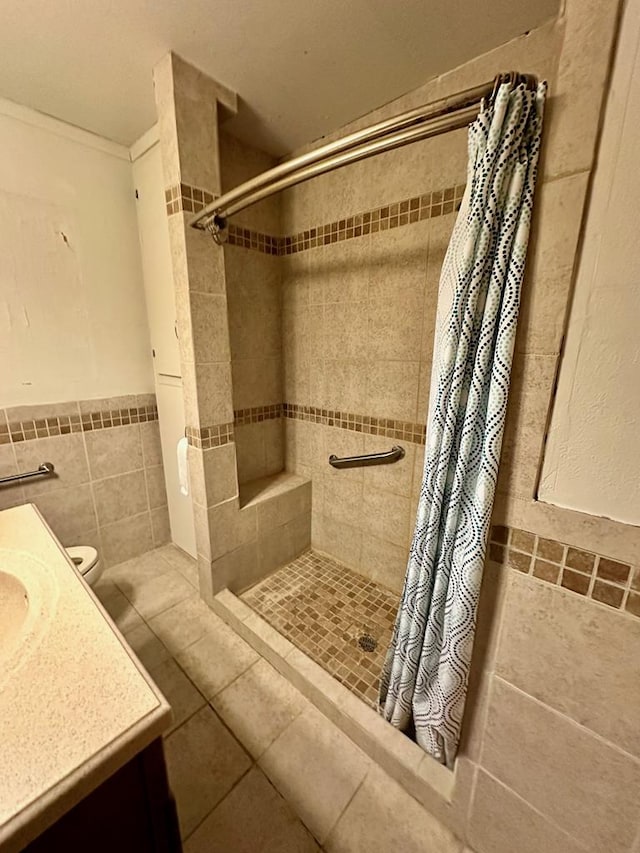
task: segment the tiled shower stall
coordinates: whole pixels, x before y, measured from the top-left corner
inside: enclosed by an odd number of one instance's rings
[[[377,678],[400,594],[420,488],[440,270],[466,180],[466,131],[460,130],[358,163],[296,186],[233,217],[222,246],[187,223],[209,200],[275,164],[275,160],[224,133],[224,116],[236,110],[236,95],[173,55],[155,67],[155,82],[178,318],[201,595],[211,606],[225,588],[260,614],[279,632],[367,703],[375,703]],[[512,824],[533,827],[543,849],[567,851],[602,845],[623,851],[632,831],[631,804],[614,805],[622,821],[612,830],[607,815],[618,796],[616,786],[581,796],[581,822],[558,806],[567,782],[557,765],[557,744],[574,742],[589,763],[617,769],[618,748],[630,749],[631,704],[620,702],[615,732],[609,724],[608,702],[595,703],[587,733],[580,712],[594,672],[585,666],[584,647],[617,692],[616,662],[604,648],[638,634],[640,573],[633,571],[633,542],[618,524],[536,502],[536,485],[554,387],[615,22],[614,9],[581,0],[570,0],[562,17],[437,79],[348,127],[348,131],[492,78],[497,71],[514,67],[548,80],[553,97],[544,141],[494,517],[494,531],[485,573],[462,744],[448,797],[421,789],[414,796],[462,836],[472,800],[480,818],[498,809]],[[406,450],[403,460],[390,466],[334,470],[327,458],[386,450],[398,443]],[[510,850],[488,818],[480,829],[483,849]],[[537,668],[529,636],[559,664],[555,675]],[[526,718],[530,741],[508,736],[510,723]],[[408,786],[416,771],[397,764],[396,778]],[[545,780],[538,791],[529,781],[537,774],[529,747]],[[559,634],[585,638],[558,648]],[[573,662],[576,674],[570,684],[560,676]],[[635,765],[627,755],[624,770],[633,776]],[[506,738],[489,737],[498,723]],[[514,639],[508,648],[498,643],[500,635]]]

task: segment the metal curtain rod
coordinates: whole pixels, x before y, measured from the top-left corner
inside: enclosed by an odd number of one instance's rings
[[[228,217],[275,193],[316,176],[356,161],[423,139],[463,127],[476,117],[478,107],[484,98],[491,96],[502,82],[524,82],[529,88],[537,85],[537,77],[514,72],[497,75],[494,80],[398,115],[348,135],[281,164],[242,184],[212,202],[190,220],[190,225],[203,230],[210,229],[215,234],[224,228]]]

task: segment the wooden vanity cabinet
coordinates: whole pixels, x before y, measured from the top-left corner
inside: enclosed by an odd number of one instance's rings
[[[99,786],[25,848],[26,853],[81,853],[179,853],[182,849],[175,803],[169,787],[161,739],[157,739]]]

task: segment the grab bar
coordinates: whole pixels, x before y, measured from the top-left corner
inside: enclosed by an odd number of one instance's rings
[[[365,455],[339,458],[333,454],[329,456],[329,464],[336,468],[345,468],[365,466],[389,464],[397,461],[401,459],[405,456],[405,450],[400,446],[393,446],[392,450]]]
[[[0,477],[0,485],[38,476],[49,476],[53,474],[55,470],[53,463],[47,462],[42,462],[37,470],[8,476]]]

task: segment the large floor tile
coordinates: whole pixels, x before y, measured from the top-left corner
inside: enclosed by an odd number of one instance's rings
[[[143,619],[133,607],[129,601],[114,583],[107,579],[101,578],[98,585],[93,590],[119,629],[124,633],[144,624]]]
[[[178,571],[196,588],[199,586],[197,561],[191,557],[179,548],[172,544],[168,544],[158,549],[163,558],[168,562],[170,566]]]
[[[259,659],[259,655],[230,628],[218,618],[214,627],[206,631],[200,639],[176,655],[176,660],[206,697],[210,700]]]
[[[392,779],[379,768],[373,767],[336,825],[324,846],[329,853],[369,853],[374,850],[381,853],[461,853],[462,843]]]
[[[175,654],[197,641],[209,630],[220,624],[220,620],[200,598],[193,596],[174,605],[156,616],[149,619],[149,625],[170,651]]]
[[[173,659],[169,658],[150,668],[149,673],[171,706],[173,714],[173,721],[171,727],[164,733],[167,736],[198,710],[206,704],[206,700]]]
[[[261,757],[259,764],[276,787],[289,802],[316,838],[322,843],[333,827],[363,779],[370,765],[365,755],[325,717],[313,707],[309,707],[293,721]]]
[[[185,853],[312,853],[321,849],[285,801],[273,787],[259,769],[253,768],[193,833],[185,845]]]
[[[629,850],[636,835],[639,814],[637,799],[640,788],[640,763],[566,717],[538,702],[497,677],[492,689],[481,759],[482,767],[589,849],[623,853]]]
[[[121,587],[129,588],[155,578],[169,571],[172,567],[162,555],[159,549],[155,549],[109,567],[102,576],[107,578]]]
[[[166,648],[146,624],[144,623],[126,632],[125,633],[125,638],[130,646],[144,666],[149,669],[168,659],[170,655]]]
[[[138,612],[147,620],[189,597],[194,597],[196,594],[193,588],[180,573],[170,569],[169,571],[158,577],[131,586],[119,584],[121,589]]]
[[[255,758],[259,757],[309,703],[295,687],[262,658],[214,698],[213,703],[215,709],[245,747]]]
[[[166,739],[165,750],[170,784],[176,800],[182,837],[186,838],[231,789],[251,765],[251,760],[209,706],[205,706]]]

